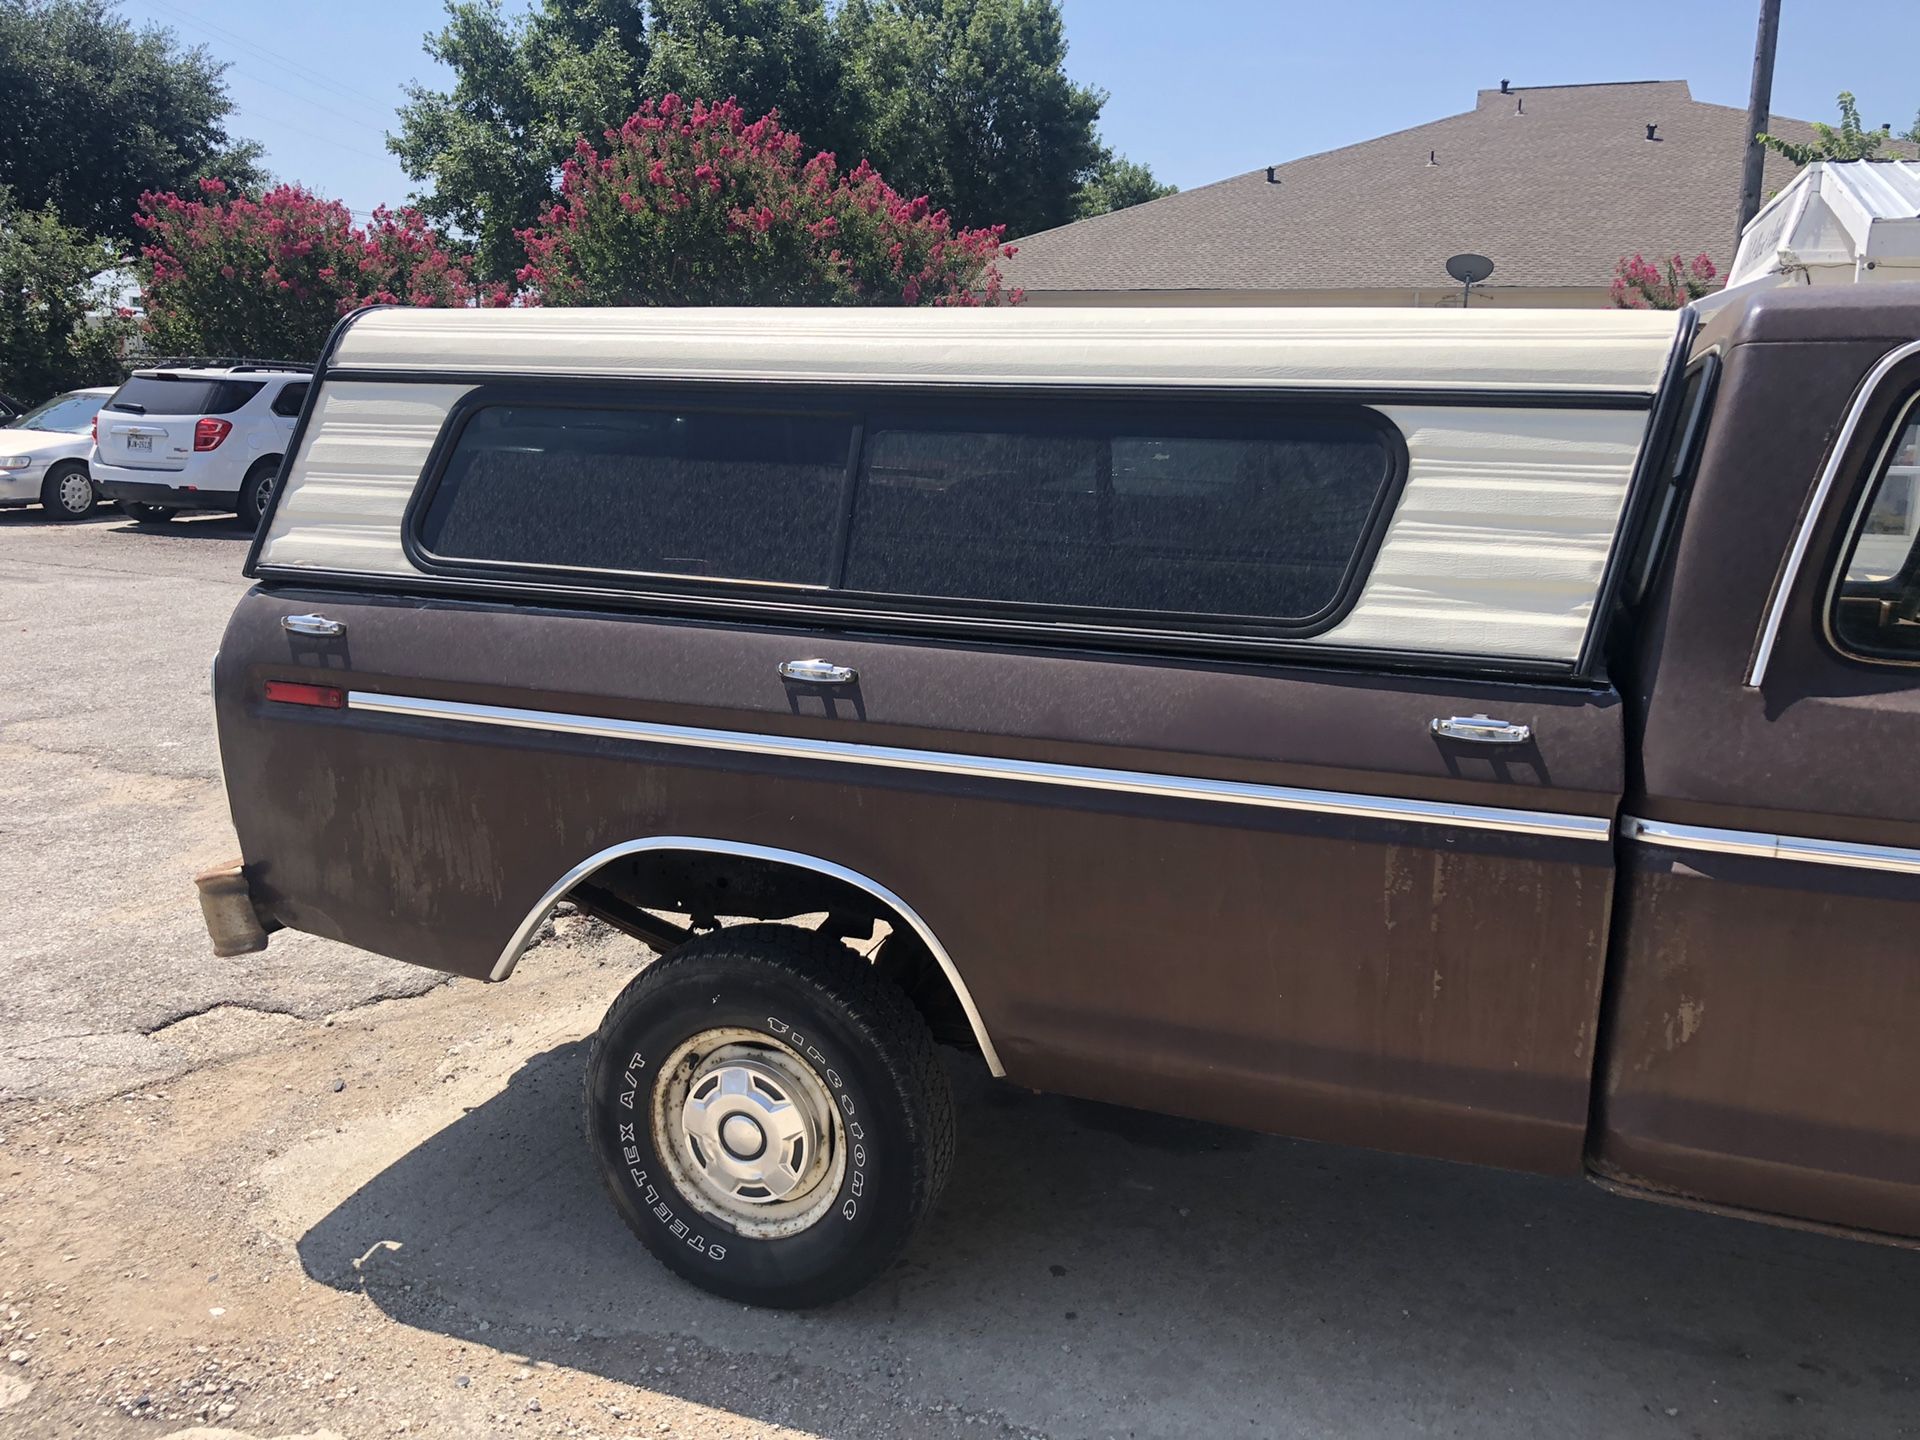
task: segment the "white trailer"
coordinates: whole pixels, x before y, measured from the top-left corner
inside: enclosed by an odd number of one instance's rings
[[[1804,169],[1763,207],[1744,231],[1727,280],[1728,289],[1752,282],[1801,285],[1920,279],[1920,161],[1877,161],[1815,162]]]

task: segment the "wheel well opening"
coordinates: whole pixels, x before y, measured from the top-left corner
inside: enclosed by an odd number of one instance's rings
[[[688,849],[649,849],[614,857],[577,881],[563,896],[584,911],[662,950],[720,926],[741,921],[788,923],[840,939],[899,987],[927,1021],[935,1039],[987,1058],[968,997],[923,936],[915,918],[855,881],[788,861],[759,856]]]

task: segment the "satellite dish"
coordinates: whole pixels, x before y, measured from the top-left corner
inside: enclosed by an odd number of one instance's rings
[[[1492,259],[1475,253],[1467,252],[1454,255],[1445,262],[1445,268],[1450,276],[1464,285],[1479,283],[1489,278],[1495,268]]]

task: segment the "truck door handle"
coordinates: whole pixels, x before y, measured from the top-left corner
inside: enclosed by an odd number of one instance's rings
[[[1430,731],[1435,737],[1476,743],[1508,745],[1526,743],[1533,737],[1529,725],[1496,719],[1483,714],[1465,717],[1435,718],[1430,722]]]
[[[337,637],[345,633],[346,626],[342,623],[318,614],[301,614],[282,617],[281,624],[284,631],[290,634],[308,637]]]
[[[842,685],[857,683],[859,673],[852,667],[838,665],[819,658],[806,659],[783,661],[778,666],[778,673],[783,679],[812,684]]]

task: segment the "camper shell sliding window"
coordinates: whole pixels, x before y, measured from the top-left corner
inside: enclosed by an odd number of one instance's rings
[[[1399,430],[1377,412],[1358,406],[997,401],[817,412],[658,393],[640,397],[482,387],[454,412],[408,531],[423,569],[451,574],[504,573],[590,585],[754,585],[785,593],[832,592],[835,600],[938,611],[1219,628],[1296,636],[1328,628],[1350,607],[1408,468]]]

